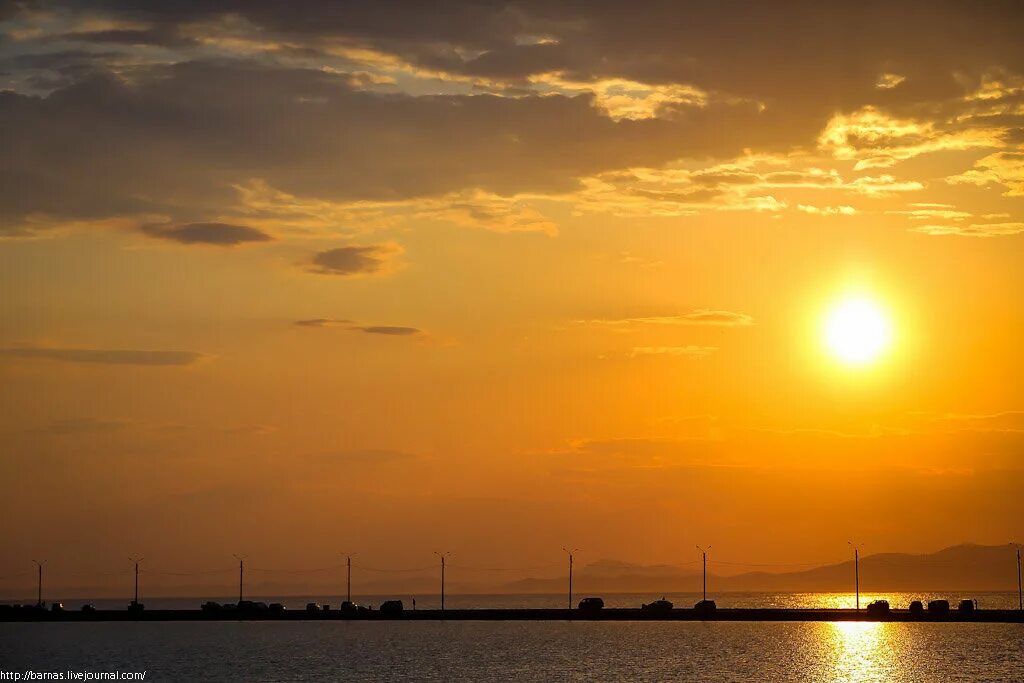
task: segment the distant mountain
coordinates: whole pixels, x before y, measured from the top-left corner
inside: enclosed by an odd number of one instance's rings
[[[1014,550],[1007,545],[987,546],[972,544],[962,544],[928,554],[887,553],[864,556],[860,562],[860,577],[862,590],[921,591],[960,589],[983,590],[1015,590],[1017,586],[1017,570]],[[854,562],[850,561],[802,571],[779,574],[760,572],[743,574],[718,580],[719,590],[820,591],[848,591],[854,578]]]
[[[971,590],[1017,590],[1016,553],[1007,545],[991,546],[962,544],[928,554],[885,553],[863,556],[860,561],[861,588],[865,591],[937,591],[958,589]],[[574,571],[574,584],[580,592],[681,592],[698,591],[701,587],[701,570],[669,566],[643,566],[608,560],[601,560]],[[852,560],[795,572],[773,573],[760,571],[720,577],[709,571],[708,583],[716,591],[843,592],[852,590],[855,564]],[[567,576],[553,578],[529,578],[505,584],[501,591],[529,593],[560,592],[566,588]]]
[[[1017,591],[1016,559],[1013,549],[1005,545],[991,546],[961,544],[928,554],[887,553],[862,556],[860,563],[861,590],[868,593],[879,591],[936,592],[956,590],[986,591],[991,590]],[[668,565],[637,565],[608,558],[575,568],[574,591],[577,595],[625,592],[660,594],[700,591],[701,571],[699,562],[684,567]],[[714,555],[709,558],[708,589],[716,593],[733,591],[810,592],[852,592],[854,573],[853,560],[792,572],[760,571],[724,576],[714,574]],[[450,594],[520,593],[563,593],[567,587],[567,575],[529,578],[508,582],[451,567],[446,588]],[[355,568],[352,588],[360,595],[435,595],[439,590],[439,571],[428,571],[390,575],[368,574]],[[330,576],[275,578],[255,577],[245,583],[249,595],[337,595],[344,583],[341,571]],[[227,576],[208,583],[180,582],[165,577],[143,578],[144,593],[155,596],[230,596],[237,585]],[[47,589],[54,596],[124,596],[130,594],[131,584],[119,578],[117,582],[100,585],[58,586]],[[26,600],[34,596],[34,584],[29,577],[15,586],[0,586],[0,598]]]

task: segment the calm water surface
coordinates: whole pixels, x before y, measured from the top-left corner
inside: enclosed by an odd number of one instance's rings
[[[0,671],[148,671],[146,680],[345,681],[697,681],[1024,681],[1024,624],[920,623],[532,622],[233,622],[141,623],[56,623],[0,624]]]

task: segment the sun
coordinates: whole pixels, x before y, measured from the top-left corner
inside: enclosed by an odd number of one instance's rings
[[[840,361],[849,365],[858,366],[866,365],[878,359],[886,350],[890,344],[892,335],[889,321],[884,309],[871,299],[863,296],[850,296],[836,303],[829,311],[825,319],[824,330],[825,342],[831,354]]]

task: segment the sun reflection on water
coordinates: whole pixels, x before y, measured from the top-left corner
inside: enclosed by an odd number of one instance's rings
[[[889,681],[893,666],[892,651],[886,637],[885,624],[874,622],[836,622],[828,624],[828,639],[833,653],[835,666],[832,681]]]
[[[825,593],[815,594],[815,607],[834,609],[851,609],[855,608],[857,601],[855,593]],[[909,598],[900,599],[896,595],[867,593],[861,592],[859,605],[862,610],[871,602],[877,600],[888,600],[893,608],[904,607],[909,603]]]

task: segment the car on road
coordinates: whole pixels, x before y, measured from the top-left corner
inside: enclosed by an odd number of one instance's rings
[[[388,600],[381,603],[379,610],[383,613],[402,613],[404,610],[404,606],[402,600]]]
[[[663,597],[662,599],[641,605],[641,610],[651,612],[667,612],[673,610],[674,604]]]

